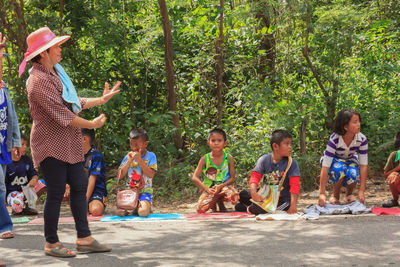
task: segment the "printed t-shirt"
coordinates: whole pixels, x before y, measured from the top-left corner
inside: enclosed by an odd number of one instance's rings
[[[105,163],[104,158],[101,152],[92,147],[84,156],[85,161],[85,165],[86,167],[86,162],[90,154],[91,156],[87,166],[88,175],[97,175],[95,185],[93,192],[93,193],[98,192],[102,192],[104,196],[107,196],[106,184],[105,183],[106,173],[105,169],[106,167]]]
[[[34,168],[32,160],[28,156],[24,155],[19,161],[13,161],[7,165],[5,181],[7,190],[7,195],[13,191],[22,191],[22,186],[26,186],[32,178],[34,176],[38,174]]]
[[[275,181],[279,182],[282,178],[287,166],[288,161],[287,157],[283,158],[282,160],[275,164],[272,159],[272,154],[266,154],[259,158],[253,171],[265,176],[266,181]],[[296,160],[292,159],[292,164],[287,173],[285,180],[283,184],[283,188],[280,193],[280,202],[284,201],[287,202],[291,202],[290,186],[290,182],[289,184],[290,177],[300,177],[300,171]]]
[[[128,169],[127,174],[126,187],[129,187],[130,182],[132,177],[138,175],[142,178],[144,183],[144,187],[139,191],[140,195],[142,193],[147,193],[152,194],[153,191],[152,186],[152,178],[147,177],[143,172],[138,163],[134,160],[133,160]],[[153,152],[147,151],[146,152],[142,157],[146,164],[148,166],[155,171],[157,171],[157,161],[156,156]],[[126,154],[120,165],[120,167],[125,164],[127,160],[127,156]]]
[[[4,90],[0,87],[0,146],[1,150],[0,159],[0,164],[8,164],[12,162],[11,157],[11,153],[7,151],[7,143],[6,145],[7,137],[7,127],[8,123],[7,108],[7,103],[5,94]]]

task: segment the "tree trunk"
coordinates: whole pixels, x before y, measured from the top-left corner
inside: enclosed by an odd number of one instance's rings
[[[223,25],[223,16],[224,0],[220,0],[220,6],[219,29],[219,36],[216,42],[215,46],[216,50],[217,68],[216,67],[217,90],[216,95],[217,93],[217,125],[220,126],[222,125],[223,107],[223,100],[222,98],[223,84],[224,64],[223,45],[224,34],[223,33],[224,28]]]
[[[273,33],[267,33],[269,32],[263,34],[263,36],[260,42],[259,50],[265,51],[265,56],[261,56],[260,61],[261,72],[259,76],[260,81],[262,82],[268,77],[271,84],[274,88],[275,82],[275,78],[276,72],[275,68],[276,54],[276,42],[275,37]],[[271,19],[265,16],[263,12],[264,8],[263,9],[259,0],[257,0],[257,4],[259,8],[255,16],[261,22],[260,27],[261,29],[265,27],[268,29],[271,27]],[[274,7],[267,7],[272,9]]]
[[[183,148],[183,141],[181,136],[180,123],[179,118],[177,112],[177,106],[175,88],[175,82],[173,60],[173,51],[171,30],[171,26],[169,18],[168,11],[165,0],[158,0],[162,21],[164,35],[165,55],[166,84],[168,104],[170,110],[172,115],[172,124],[176,127],[175,140],[175,148],[179,149]]]
[[[63,13],[64,5],[63,0],[60,0],[60,25],[59,34],[62,35],[63,35]]]
[[[312,63],[309,54],[311,50],[308,45],[309,41],[309,27],[311,18],[311,14],[307,14],[306,28],[305,35],[305,44],[302,49],[302,53],[317,82],[317,83],[323,94],[327,113],[325,124],[326,129],[333,130],[337,99],[338,95],[338,81],[333,81],[333,89],[331,93],[326,89],[323,83],[319,73]]]
[[[306,133],[307,119],[308,118],[304,117],[301,123],[300,130],[300,154],[302,155],[306,155],[307,150],[306,145]]]

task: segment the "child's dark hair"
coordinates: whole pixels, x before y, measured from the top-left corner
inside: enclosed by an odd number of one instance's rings
[[[291,134],[286,130],[280,129],[272,132],[270,140],[270,144],[272,149],[273,149],[273,144],[277,144],[280,145],[280,144],[284,139],[288,138],[292,138]]]
[[[90,139],[91,144],[95,139],[95,133],[94,129],[92,129],[82,128],[81,131],[82,132],[82,136],[88,136]]]
[[[24,140],[27,142],[29,142],[29,138],[28,140],[27,136],[25,136],[25,135],[21,133],[20,136],[21,141]]]
[[[400,132],[398,132],[395,136],[394,146],[396,150],[400,149]]]
[[[208,136],[208,140],[210,139],[211,135],[215,134],[219,134],[223,136],[225,142],[226,140],[227,142],[227,137],[225,131],[219,128],[215,128],[209,132]]]
[[[350,122],[351,118],[355,115],[359,115],[358,116],[361,123],[361,116],[359,112],[348,108],[346,108],[342,110],[337,114],[334,125],[334,132],[340,135],[344,135],[346,132],[347,131],[343,128]]]
[[[135,139],[140,138],[144,141],[148,141],[148,137],[147,132],[143,129],[136,128],[138,129],[133,129],[130,133],[129,135],[130,139]]]

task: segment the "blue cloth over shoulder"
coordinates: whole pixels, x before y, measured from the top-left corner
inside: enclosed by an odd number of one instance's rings
[[[62,97],[65,101],[72,104],[72,108],[74,113],[79,113],[82,109],[76,90],[73,84],[68,75],[60,64],[56,64],[54,67],[58,74],[60,79],[63,86],[63,90]]]

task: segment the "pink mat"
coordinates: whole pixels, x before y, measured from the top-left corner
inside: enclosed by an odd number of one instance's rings
[[[74,223],[74,218],[72,217],[60,217],[59,219],[59,223]],[[44,223],[44,219],[42,218],[37,218],[32,220],[27,224],[42,224]],[[88,221],[99,221],[105,216],[92,216],[90,215],[87,217]]]
[[[371,212],[377,215],[400,215],[400,208],[387,208],[373,207]]]
[[[247,212],[228,212],[224,213],[220,212],[222,213],[203,213],[189,214],[185,214],[185,218],[188,220],[203,220],[222,219],[232,219],[247,218],[251,218],[255,217],[255,215],[246,213]]]

